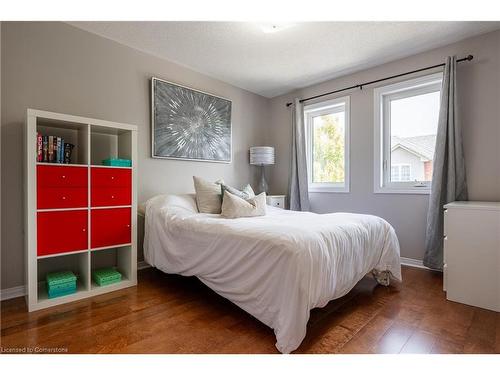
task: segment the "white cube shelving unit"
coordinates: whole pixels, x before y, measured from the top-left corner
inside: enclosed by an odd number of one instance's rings
[[[137,279],[137,127],[133,125],[31,109],[27,109],[25,140],[25,182],[25,281],[27,292],[26,299],[29,311],[33,311],[136,285]],[[77,170],[80,176],[86,176],[87,204],[76,207],[54,208],[39,208],[38,200],[37,172],[40,166],[51,166],[50,171],[70,171],[67,167],[82,168],[85,172]],[[87,246],[73,251],[59,251],[55,248],[53,253],[40,255],[38,249],[38,219],[40,215],[49,215],[65,212],[70,217],[86,214],[87,221],[81,230],[87,234]],[[92,175],[99,168],[107,168],[110,175],[123,169],[130,169],[125,175],[132,177],[127,182],[127,188],[131,195],[127,197],[129,205],[111,204],[106,206],[93,204],[91,181]],[[92,247],[93,214],[102,209],[113,210],[124,210],[130,233],[130,241],[109,246]],[[60,137],[76,146],[73,150],[71,164],[45,163],[37,162],[37,133]],[[73,271],[77,276],[77,293],[55,298],[48,299],[44,280],[46,273],[64,270]],[[92,281],[92,271],[101,267],[115,267],[122,275],[122,282],[100,287]],[[100,164],[102,160],[110,157],[132,159],[132,167],[108,167]],[[62,190],[55,185],[43,193],[51,199]],[[113,188],[102,188],[103,194]],[[100,228],[101,232],[106,233],[106,228]],[[63,192],[60,199],[66,199]],[[58,175],[65,178],[64,172]],[[130,210],[130,218],[127,217]]]

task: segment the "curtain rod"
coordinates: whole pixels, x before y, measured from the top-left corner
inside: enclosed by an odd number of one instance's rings
[[[445,63],[439,64],[411,71],[395,75],[379,79],[363,83],[340,89],[325,93],[302,99],[299,101],[300,103],[332,94],[357,88],[363,89],[364,86],[376,83],[411,74],[440,67],[445,65]],[[465,57],[457,60],[457,62],[471,61],[473,58],[472,54]],[[288,107],[294,104],[289,102],[285,105]]]

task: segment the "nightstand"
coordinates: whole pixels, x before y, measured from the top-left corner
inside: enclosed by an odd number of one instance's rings
[[[286,196],[284,195],[269,195],[266,197],[266,201],[267,205],[274,207],[285,209],[285,200]]]

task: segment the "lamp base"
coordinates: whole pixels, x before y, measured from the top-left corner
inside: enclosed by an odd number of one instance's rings
[[[263,192],[267,193],[266,194],[267,196],[268,192],[268,185],[265,178],[265,168],[262,164],[261,166],[261,176],[260,181],[258,186],[259,194]]]

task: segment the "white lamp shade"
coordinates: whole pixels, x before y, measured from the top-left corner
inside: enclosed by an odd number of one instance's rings
[[[275,158],[274,147],[262,146],[256,147],[250,147],[250,164],[255,165],[271,165],[275,163]]]

